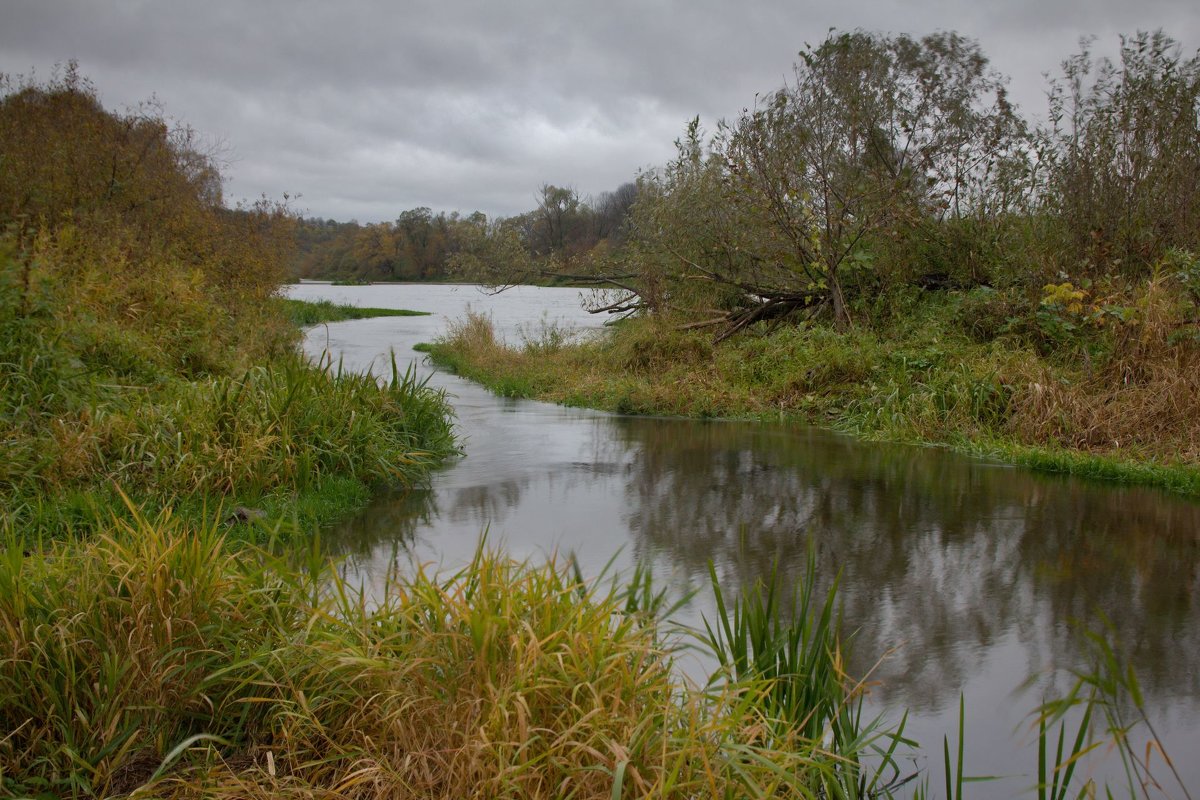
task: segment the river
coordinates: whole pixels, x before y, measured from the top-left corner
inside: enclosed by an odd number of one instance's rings
[[[587,573],[644,563],[673,591],[700,590],[682,614],[693,623],[709,608],[705,591],[710,560],[730,588],[766,575],[776,562],[784,575],[801,576],[811,549],[825,581],[839,574],[845,629],[852,633],[850,671],[860,676],[873,667],[870,705],[893,719],[910,709],[909,734],[927,748],[913,762],[940,788],[942,735],[956,736],[960,693],[967,708],[965,771],[1007,777],[970,787],[970,797],[1016,797],[1034,783],[1037,763],[1027,715],[1041,699],[1067,689],[1066,669],[1083,666],[1078,631],[1108,623],[1138,675],[1152,719],[1193,794],[1200,783],[1200,504],[1153,489],[1122,487],[1017,469],[930,448],[864,443],[824,430],[799,425],[630,417],[495,397],[478,386],[429,366],[411,346],[435,337],[469,308],[491,314],[498,329],[512,341],[548,322],[587,329],[602,322],[581,310],[578,290],[522,287],[491,297],[470,286],[380,285],[353,288],[307,283],[288,290],[291,297],[436,312],[428,317],[387,317],[317,326],[305,338],[307,353],[329,352],[350,368],[384,367],[392,349],[401,365],[410,360],[453,400],[466,455],[436,472],[428,488],[378,499],[359,517],[335,528],[327,537],[356,581],[377,586],[394,564],[414,559],[454,569],[469,560],[485,530],[490,543],[521,559],[573,552]]]

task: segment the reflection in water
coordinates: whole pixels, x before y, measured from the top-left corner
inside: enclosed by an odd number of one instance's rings
[[[1111,488],[969,460],[938,449],[864,444],[827,432],[790,426],[632,418],[598,417],[571,423],[590,426],[589,459],[553,464],[512,477],[384,497],[330,537],[340,551],[365,559],[363,568],[401,543],[404,552],[462,563],[482,530],[507,531],[514,518],[537,521],[531,537],[570,550],[599,536],[614,544],[598,556],[611,555],[627,536],[633,558],[651,563],[681,585],[703,586],[711,560],[730,587],[768,576],[775,563],[783,576],[802,576],[810,546],[827,581],[838,575],[846,628],[855,631],[851,671],[864,675],[881,653],[897,649],[876,671],[880,702],[935,712],[954,704],[970,680],[1011,640],[1021,643],[1020,663],[1004,665],[1014,688],[1024,677],[1052,666],[1078,666],[1072,621],[1110,620],[1151,697],[1168,706],[1178,697],[1200,698],[1200,634],[1197,605],[1200,507],[1145,488]],[[444,527],[469,533],[461,553],[447,553],[438,536]],[[609,502],[602,512],[583,500],[597,492]]]
[[[1152,696],[1200,698],[1200,633],[1195,625],[1200,507],[1145,489],[1115,489],[967,460],[940,450],[862,444],[812,429],[715,423],[692,424],[630,419],[613,424],[621,445],[636,454],[634,474],[626,485],[627,523],[640,551],[682,566],[701,581],[711,559],[727,582],[741,584],[766,575],[777,561],[784,575],[802,576],[809,546],[815,551],[822,576],[841,575],[840,594],[848,627],[856,630],[853,667],[862,675],[881,652],[902,645],[878,670],[882,695],[914,708],[936,710],[952,703],[997,644],[1012,635],[1027,646],[1027,663],[1012,665],[1014,684],[1032,669],[1078,665],[1070,622],[1095,620],[1099,611],[1111,621]]]
[[[1011,694],[1027,677],[1036,677],[1034,692],[1062,691],[1048,676],[1052,668],[1081,666],[1075,622],[1095,628],[1101,616],[1110,620],[1168,740],[1190,783],[1200,785],[1200,763],[1187,758],[1200,734],[1200,637],[1197,562],[1200,557],[1200,505],[1148,489],[1114,487],[989,464],[936,449],[862,443],[824,431],[787,425],[629,418],[493,398],[478,387],[437,372],[431,380],[451,393],[468,453],[436,474],[428,488],[378,499],[366,513],[326,537],[347,558],[346,570],[369,587],[412,558],[458,568],[471,557],[483,532],[517,558],[572,550],[593,574],[618,553],[617,565],[650,564],[660,582],[678,588],[705,587],[710,560],[729,589],[768,575],[776,562],[783,576],[801,577],[811,547],[825,581],[839,577],[846,630],[853,630],[851,674],[864,674],[881,654],[896,649],[874,672],[873,704],[914,710],[908,733],[934,746],[956,728],[958,695],[965,694],[968,713],[967,763],[974,773],[1028,774],[1035,761],[1014,742],[1013,732],[1039,694],[1013,702]],[[394,318],[332,325],[321,336],[353,366],[369,364],[393,345],[399,353],[433,335],[427,318]],[[974,795],[1008,796],[1026,787],[1027,781],[993,790],[977,784]],[[419,287],[447,305],[456,290]],[[708,610],[702,592],[689,611],[691,623]],[[511,318],[537,319],[541,312],[535,303]],[[387,305],[382,289],[371,287],[370,305]],[[397,306],[439,308],[405,296]]]
[[[411,552],[419,530],[438,516],[436,494],[425,487],[416,489],[385,493],[377,497],[364,513],[334,526],[326,549],[332,554],[354,558],[369,558],[383,545],[397,548],[405,552]]]

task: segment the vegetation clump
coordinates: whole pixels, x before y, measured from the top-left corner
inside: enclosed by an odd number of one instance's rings
[[[338,304],[328,300],[307,301],[288,298],[279,298],[283,313],[295,326],[304,327],[330,322],[392,316],[427,316],[432,313],[402,309],[364,307],[346,304]]]

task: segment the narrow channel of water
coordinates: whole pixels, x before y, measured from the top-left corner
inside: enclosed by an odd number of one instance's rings
[[[932,786],[940,786],[941,737],[956,734],[958,696],[967,698],[966,771],[1013,778],[970,787],[972,797],[1013,797],[1033,783],[1037,763],[1024,722],[1040,698],[1066,688],[1051,669],[1081,666],[1076,626],[1108,618],[1137,672],[1160,733],[1194,793],[1200,782],[1200,504],[1148,489],[1116,487],[989,464],[936,449],[861,443],[827,431],[791,425],[634,418],[494,397],[477,386],[428,367],[410,348],[433,338],[469,306],[492,313],[499,329],[515,339],[522,324],[536,329],[544,319],[593,328],[600,321],[581,311],[576,290],[522,288],[492,298],[471,287],[415,285],[344,287],[311,284],[291,288],[293,297],[432,311],[436,316],[383,318],[319,326],[306,337],[309,353],[327,349],[352,369],[384,365],[392,348],[401,364],[410,358],[453,398],[467,454],[437,473],[428,489],[378,499],[367,511],[330,534],[331,546],[347,556],[347,568],[367,585],[381,581],[397,558],[430,561],[452,568],[467,562],[482,532],[517,558],[573,551],[586,570],[598,570],[616,555],[618,567],[647,562],[660,580],[680,589],[705,587],[710,560],[730,587],[767,575],[775,563],[785,575],[802,575],[810,548],[826,581],[838,574],[847,629],[855,630],[850,671],[861,675],[888,653],[873,674],[872,705],[885,711],[912,710],[909,733],[926,745]],[[703,592],[684,613],[694,620],[708,607]]]

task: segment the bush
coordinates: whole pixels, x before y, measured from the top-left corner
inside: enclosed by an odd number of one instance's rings
[[[1072,272],[1081,267],[1088,275],[1117,274],[1143,279],[1170,248],[1200,249],[1200,121],[1200,54],[1185,59],[1177,42],[1161,31],[1122,37],[1119,62],[1093,59],[1087,46],[1066,61],[1062,78],[1052,83],[1050,98],[1051,126],[1040,158],[1049,169],[1045,200],[1060,226],[1057,232],[1068,254],[1063,264]]]

